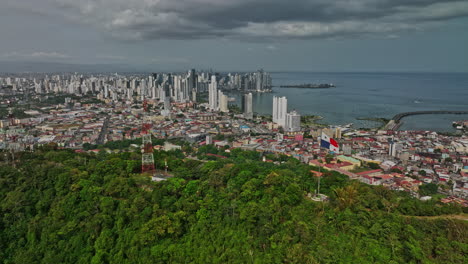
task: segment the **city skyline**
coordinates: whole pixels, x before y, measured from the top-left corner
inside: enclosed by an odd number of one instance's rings
[[[96,2],[59,0],[19,1],[7,0],[0,4],[0,34],[2,38],[2,47],[0,51],[0,71],[8,67],[22,71],[48,68],[43,62],[67,65],[91,65],[103,71],[182,71],[188,68],[208,69],[215,68],[224,71],[249,71],[261,68],[270,71],[422,71],[468,72],[468,63],[465,58],[468,36],[464,33],[468,19],[468,3],[461,1],[448,1],[440,2],[427,0],[408,3],[401,1],[303,1],[293,1],[286,4],[280,1],[208,1],[192,0],[179,3],[168,1],[100,1]]]
[[[462,0],[99,0],[0,0],[0,259],[6,263],[466,263],[468,243],[468,49],[468,1]]]

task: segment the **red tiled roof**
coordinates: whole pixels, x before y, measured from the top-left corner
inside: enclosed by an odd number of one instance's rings
[[[381,169],[375,169],[377,170],[372,170],[361,172],[355,174],[359,175],[363,175],[375,173],[379,172],[383,172],[382,171]]]

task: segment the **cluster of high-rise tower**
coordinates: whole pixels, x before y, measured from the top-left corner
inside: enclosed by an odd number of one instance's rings
[[[32,75],[28,77],[12,77],[0,78],[0,84],[12,87],[13,91],[33,92],[37,94],[48,93],[65,93],[78,95],[93,94],[99,99],[113,101],[141,101],[154,99],[164,103],[164,109],[163,114],[169,114],[171,102],[197,102],[197,94],[208,92],[208,109],[212,111],[228,112],[229,98],[224,92],[231,90],[239,90],[246,92],[242,98],[242,108],[245,119],[253,119],[253,96],[251,92],[267,91],[272,88],[270,75],[262,70],[250,73],[223,74],[208,72],[197,72],[192,69],[184,73],[154,73],[149,75],[135,74],[130,75],[106,74],[85,75],[81,74]],[[274,97],[273,98],[273,121],[290,133],[300,131],[300,116],[295,110],[288,113],[286,97]]]
[[[197,72],[193,69],[183,73],[154,73],[149,75],[137,74],[124,75],[112,74],[95,74],[91,75],[77,74],[54,74],[48,75],[32,74],[28,76],[0,78],[0,85],[11,86],[13,91],[22,91],[33,92],[37,94],[50,93],[65,93],[82,95],[91,93],[97,95],[97,99],[109,99],[114,101],[155,99],[164,100],[169,97],[171,102],[181,102],[196,101],[197,93],[201,93],[216,89],[218,94],[213,100],[213,108],[224,112],[227,108],[227,98],[222,95],[219,90],[263,91],[271,89],[271,78],[269,74],[261,70],[249,73],[222,74],[209,72]]]
[[[301,130],[301,117],[298,112],[294,110],[288,113],[287,110],[287,97],[281,97],[273,96],[273,102],[272,121],[280,126],[284,128],[285,131],[290,132],[297,132]]]

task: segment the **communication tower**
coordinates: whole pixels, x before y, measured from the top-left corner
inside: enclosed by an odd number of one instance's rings
[[[147,102],[148,101],[144,100],[143,104],[144,114],[143,112],[142,135],[142,173],[146,173],[155,174],[155,168],[153,152],[153,148],[150,130],[152,126],[151,122],[147,119],[148,107]]]

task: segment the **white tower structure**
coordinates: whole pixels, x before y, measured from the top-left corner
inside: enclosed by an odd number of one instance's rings
[[[249,94],[245,94],[243,98],[242,105],[244,117],[247,119],[252,119],[253,117],[253,98],[252,93],[247,93]]]
[[[228,105],[228,96],[227,96],[221,91],[219,91],[219,99],[218,97],[219,103],[219,110],[222,112],[229,112]]]
[[[218,96],[217,85],[216,76],[212,75],[214,76],[211,76],[211,82],[209,85],[209,108],[212,110],[217,110],[218,108]]]
[[[291,132],[297,132],[301,130],[301,118],[300,114],[293,110],[294,111],[292,111],[286,115],[286,131]]]
[[[273,112],[272,114],[273,118],[273,122],[274,122],[283,127],[287,126],[286,125],[287,104],[287,98],[285,97],[280,97],[274,96],[273,99]]]

